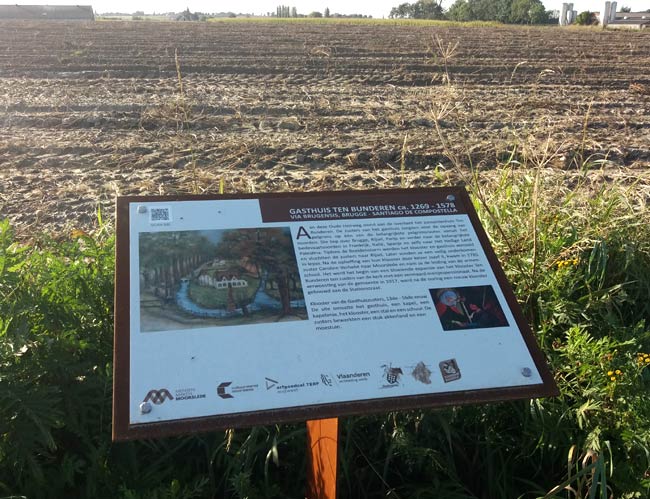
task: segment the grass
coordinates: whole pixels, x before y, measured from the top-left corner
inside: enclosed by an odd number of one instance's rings
[[[383,25],[394,26],[418,26],[427,27],[431,26],[448,27],[501,27],[506,26],[513,27],[518,25],[507,25],[494,21],[475,21],[465,22],[441,20],[411,19],[371,18],[343,18],[331,17],[327,18],[305,17],[291,18],[256,16],[242,16],[233,18],[227,17],[208,17],[206,21],[194,21],[192,22],[225,23],[275,23],[294,24],[298,23],[321,24]],[[176,22],[164,16],[145,15],[133,20],[133,15],[115,16],[108,16],[98,15],[95,21],[108,22],[114,21],[153,22]]]
[[[400,26],[419,26],[426,27],[430,26],[451,27],[461,26],[465,27],[495,27],[506,26],[501,23],[492,21],[481,21],[463,22],[439,20],[410,19],[368,18],[308,18],[310,17],[296,18],[260,17],[238,17],[236,18],[210,18],[207,22],[226,23],[251,22],[284,23],[289,24],[301,23],[320,24],[354,24],[377,25]]]
[[[650,312],[650,222],[643,191],[623,179],[597,183],[589,164],[578,176],[550,168],[504,162],[497,169],[468,176],[468,189],[561,388],[559,398],[343,418],[341,423],[340,488],[342,497],[584,497],[648,497],[650,484],[650,410],[646,395],[650,386],[650,335],[647,322]],[[113,239],[109,225],[92,234],[76,232],[56,241],[45,236],[28,246],[15,243],[8,222],[0,227],[0,350],[2,357],[0,404],[0,493],[41,497],[82,496],[91,491],[126,497],[297,497],[304,490],[304,426],[284,425],[119,445],[110,444],[110,412]],[[438,181],[452,181],[448,171]]]

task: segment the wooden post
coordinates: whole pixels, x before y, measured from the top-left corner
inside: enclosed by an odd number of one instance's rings
[[[338,418],[329,418],[331,419],[313,420],[307,421],[308,456],[307,485],[306,499],[337,499],[337,484]]]

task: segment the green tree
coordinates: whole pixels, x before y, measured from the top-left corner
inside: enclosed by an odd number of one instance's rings
[[[443,10],[440,3],[433,0],[420,0],[414,4],[414,17],[417,19],[444,19],[444,15]]]
[[[392,18],[408,18],[412,17],[412,5],[408,3],[403,3],[398,6],[392,8],[389,17]]]
[[[291,9],[289,6],[283,5],[279,5],[276,9],[276,16],[279,17],[286,18],[291,17]]]
[[[530,24],[543,24],[548,23],[550,16],[550,12],[545,10],[544,6],[539,3],[535,3],[529,10],[529,20]]]
[[[496,2],[488,0],[457,0],[448,10],[447,15],[450,19],[458,21],[495,21],[508,22],[508,18],[510,14],[510,4],[512,0],[500,0]]]
[[[494,9],[493,16],[485,20],[492,20],[504,23],[509,23],[509,18],[512,0],[496,0],[494,3]],[[540,2],[539,4],[543,10],[543,6]]]
[[[459,21],[463,22],[468,21],[496,21],[505,23],[520,24],[544,24],[549,22],[551,13],[546,11],[540,0],[456,0],[446,12],[446,16],[451,20]]]
[[[472,20],[472,14],[470,5],[467,0],[456,0],[449,8],[446,13],[448,19],[455,21],[464,22]]]
[[[495,20],[496,16],[496,12],[495,5],[491,2],[483,0],[478,1],[474,2],[473,9],[472,9],[477,20],[484,21],[488,21]]]
[[[509,21],[512,24],[529,24],[529,11],[531,8],[534,0],[513,0],[511,7]]]
[[[394,18],[430,19],[443,19],[445,18],[441,3],[433,0],[419,0],[413,4],[405,3],[401,4],[391,10],[389,17]]]
[[[586,26],[597,24],[597,20],[594,12],[586,11],[582,11],[576,18],[575,24]]]
[[[180,231],[176,232],[142,233],[139,240],[140,280],[142,289],[151,291],[155,295],[164,299],[171,299],[180,280],[201,264],[213,258],[215,246],[203,236],[193,231]]]

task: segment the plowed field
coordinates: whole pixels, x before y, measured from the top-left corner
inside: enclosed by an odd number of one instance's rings
[[[0,217],[8,217],[21,235],[45,228],[56,231],[94,225],[98,205],[109,217],[117,194],[217,192],[221,183],[226,192],[429,186],[456,178],[461,169],[478,168],[487,171],[510,158],[511,164],[572,173],[585,165],[602,179],[616,175],[634,179],[646,176],[650,160],[650,33],[601,31],[596,29],[497,27],[449,27],[387,24],[299,23],[9,22],[0,22]]]

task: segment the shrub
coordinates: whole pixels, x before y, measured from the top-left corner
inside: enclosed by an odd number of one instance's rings
[[[584,11],[577,15],[575,22],[576,24],[585,26],[598,24],[598,21],[596,17],[595,13],[588,11]]]

